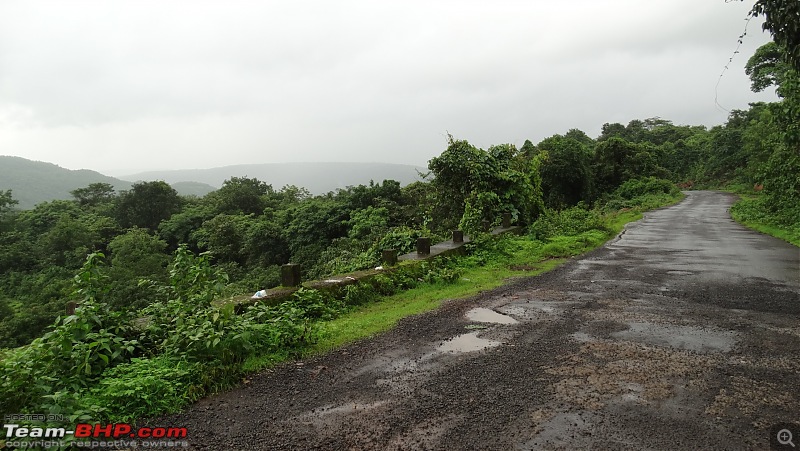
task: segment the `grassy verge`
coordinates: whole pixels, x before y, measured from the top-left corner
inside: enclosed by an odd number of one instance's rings
[[[770,213],[765,207],[763,203],[763,197],[754,195],[740,195],[740,200],[732,206],[730,210],[732,218],[739,223],[747,227],[760,232],[783,240],[800,247],[800,218],[792,222],[783,217],[779,217]]]
[[[308,351],[313,354],[326,352],[351,342],[376,335],[390,329],[401,319],[438,308],[444,300],[464,298],[501,286],[509,277],[535,275],[551,269],[563,263],[566,259],[553,259],[537,263],[536,267],[529,270],[514,270],[507,267],[501,268],[474,267],[465,269],[459,281],[451,284],[436,284],[418,287],[383,299],[379,302],[368,305],[356,311],[320,325],[319,341]]]

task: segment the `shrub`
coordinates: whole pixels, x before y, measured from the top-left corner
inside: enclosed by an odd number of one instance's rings
[[[101,409],[107,415],[104,419],[110,422],[126,422],[153,415],[153,413],[173,413],[194,399],[189,394],[200,369],[199,365],[183,360],[177,360],[162,355],[151,359],[135,358],[130,361],[105,371],[102,378],[82,402],[90,409]]]
[[[679,191],[676,185],[672,182],[668,180],[655,178],[657,177],[646,177],[627,180],[612,193],[612,198],[625,199],[631,200],[649,194],[662,194],[677,195]]]
[[[588,210],[580,206],[576,206],[562,211],[549,211],[534,222],[530,228],[530,234],[537,239],[542,240],[558,236],[573,236],[588,231],[593,230],[608,231],[607,226],[600,212],[596,210]]]

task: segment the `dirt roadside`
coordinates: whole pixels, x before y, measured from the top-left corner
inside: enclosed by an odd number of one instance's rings
[[[734,197],[720,193],[691,191],[680,205],[649,213],[613,242],[542,276],[517,280],[501,288],[470,299],[446,302],[439,310],[403,320],[389,333],[307,361],[289,363],[254,377],[246,386],[200,401],[185,413],[155,420],[153,424],[187,426],[192,449],[671,449],[770,449],[770,428],[780,422],[800,422],[800,255],[798,248],[734,224],[726,212]]]

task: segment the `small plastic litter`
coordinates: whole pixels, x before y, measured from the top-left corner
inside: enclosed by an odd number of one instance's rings
[[[265,297],[266,297],[267,293],[266,290],[259,290],[250,298],[253,299],[259,299]]]

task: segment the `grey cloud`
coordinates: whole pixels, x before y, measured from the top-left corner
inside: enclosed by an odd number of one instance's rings
[[[53,2],[7,1],[0,5],[0,145],[17,153],[76,167],[121,168],[158,163],[159,168],[178,167],[189,161],[198,166],[275,161],[381,161],[422,164],[442,150],[446,131],[481,145],[539,139],[576,127],[596,136],[602,123],[657,115],[681,123],[713,124],[724,121],[726,113],[714,106],[715,84],[736,43],[748,8],[747,4],[682,0],[564,1],[498,1],[372,2],[351,0],[339,2],[178,2]],[[751,23],[752,32],[717,92],[726,108],[742,108],[753,99],[770,98],[751,94],[741,68],[751,52],[767,38]]]

